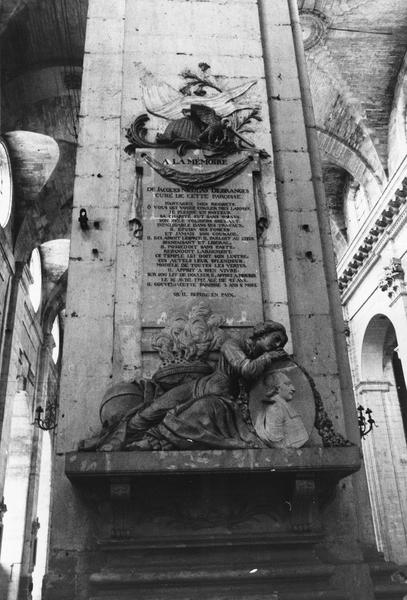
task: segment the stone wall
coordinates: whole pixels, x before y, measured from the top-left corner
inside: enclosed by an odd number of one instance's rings
[[[188,596],[199,556],[195,548],[203,548],[205,568],[198,572],[198,593],[219,594],[234,588],[253,545],[246,551],[247,537],[238,542],[237,533],[227,525],[233,505],[230,490],[247,488],[249,506],[258,514],[247,480],[264,487],[276,511],[283,510],[282,537],[294,543],[292,519],[268,486],[253,474],[260,463],[248,456],[247,475],[238,469],[246,463],[236,454],[232,480],[227,478],[223,487],[216,478],[216,464],[229,464],[232,455],[192,456],[184,460],[193,465],[202,460],[207,466],[203,479],[189,480],[185,472],[178,485],[164,477],[165,463],[174,472],[183,459],[173,453],[163,456],[161,476],[151,484],[114,480],[108,496],[111,473],[136,476],[144,459],[135,453],[127,462],[125,454],[80,460],[74,451],[80,439],[99,432],[98,408],[105,389],[112,383],[145,375],[141,343],[143,242],[133,235],[129,220],[135,177],[135,160],[124,153],[125,133],[134,118],[145,110],[141,92],[142,78],[156,78],[178,90],[183,81],[179,74],[204,60],[216,80],[228,88],[252,78],[258,80],[249,97],[261,106],[262,121],[255,124],[255,143],[271,155],[263,163],[262,184],[270,225],[259,245],[265,318],[281,320],[289,331],[295,358],[312,374],[336,429],[357,442],[354,409],[344,345],[328,223],[323,204],[315,136],[300,45],[298,17],[286,0],[256,3],[252,0],[204,2],[139,0],[130,3],[90,1],[83,78],[80,131],[74,195],[74,215],[83,207],[87,211],[89,230],[82,230],[74,218],[72,227],[58,448],[54,477],[56,482],[52,513],[50,562],[45,594],[46,600],[77,598],[123,593],[168,594],[166,585]],[[322,505],[314,524],[308,524],[308,516],[298,516],[307,521],[306,529],[318,537],[304,541],[314,553],[317,544],[321,544],[318,558],[309,572],[312,579],[320,572],[320,584],[309,583],[309,593],[337,589],[337,598],[372,598],[367,567],[358,571],[356,564],[364,560],[356,538],[371,541],[369,515],[362,516],[367,499],[360,481],[348,479],[341,484],[334,501]],[[192,509],[202,516],[202,502],[208,506],[210,527],[199,523],[191,541],[178,516],[173,523],[173,505],[190,485]],[[233,558],[228,558],[224,577],[207,564],[213,544],[224,546],[229,535],[234,542]],[[245,580],[241,597],[262,597],[266,593],[265,580],[278,581],[278,574],[262,570],[259,588]],[[149,509],[138,493],[158,499],[169,493],[176,500],[168,507],[160,505],[157,515],[143,523]],[[313,513],[313,482],[289,480]],[[291,574],[283,566],[281,587],[288,594]],[[142,557],[149,547],[155,566],[152,573]],[[178,538],[187,550],[187,556],[172,551]],[[71,472],[76,460],[83,477],[83,486]],[[213,518],[220,518],[221,537],[213,530]],[[120,546],[127,555],[122,567],[118,562]],[[100,478],[94,486],[88,478],[92,470]],[[275,481],[276,490],[285,487],[283,475]],[[141,542],[131,535],[142,524]],[[328,569],[321,558],[329,547]],[[141,561],[133,573],[129,567],[132,560]],[[275,529],[266,529],[272,546]],[[318,463],[325,455],[317,448]],[[239,571],[233,571],[234,559],[239,563]],[[226,560],[223,549],[217,559]],[[165,537],[169,550],[162,545]]]

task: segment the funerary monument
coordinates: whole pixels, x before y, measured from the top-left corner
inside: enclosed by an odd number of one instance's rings
[[[189,599],[373,599],[368,560],[372,531],[339,300],[296,1],[288,0],[116,0],[89,0],[71,243],[49,563],[44,588],[44,600]]]

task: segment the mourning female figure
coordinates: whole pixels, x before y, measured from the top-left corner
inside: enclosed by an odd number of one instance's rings
[[[178,387],[163,395],[144,411],[128,421],[128,438],[136,431],[136,439],[127,444],[127,449],[141,450],[168,449],[236,448],[249,447],[262,447],[262,443],[245,421],[236,401],[239,393],[239,384],[245,382],[248,386],[259,378],[273,362],[286,356],[283,347],[287,341],[285,329],[281,324],[270,321],[255,326],[252,336],[242,341],[229,338],[222,344],[216,370],[208,375]],[[150,426],[141,439],[137,439],[137,429],[146,418],[151,422],[160,418],[165,408],[165,414],[156,425]]]
[[[284,326],[271,320],[256,325],[251,336],[242,340],[227,338],[220,347],[217,365],[212,373],[176,386],[156,398],[148,405],[129,412],[120,422],[112,434],[102,439],[96,449],[101,451],[124,450],[198,449],[225,448],[264,447],[263,443],[244,419],[237,401],[241,384],[249,387],[262,377],[264,372],[277,360],[284,359],[287,355],[283,348],[287,341],[287,337]]]

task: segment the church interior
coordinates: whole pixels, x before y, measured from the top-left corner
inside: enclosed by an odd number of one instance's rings
[[[52,510],[55,482],[62,474],[53,464],[60,454],[58,420],[61,416],[60,391],[61,370],[68,378],[70,363],[63,360],[87,341],[66,334],[66,323],[73,321],[73,299],[87,296],[94,282],[71,275],[71,267],[79,268],[82,258],[70,248],[71,235],[94,236],[91,261],[98,270],[97,222],[87,234],[87,219],[93,220],[92,200],[85,204],[85,187],[76,185],[83,164],[77,161],[78,152],[84,149],[81,126],[96,104],[101,115],[106,109],[106,132],[110,131],[108,98],[83,94],[84,82],[87,90],[105,85],[111,76],[103,54],[85,71],[84,66],[99,42],[88,36],[88,26],[98,9],[98,0],[3,0],[0,7],[1,82],[0,143],[0,597],[6,600],[64,600],[174,597],[151,593],[132,596],[126,587],[122,597],[103,589],[103,577],[93,577],[97,591],[68,595],[47,579],[50,545],[58,545],[49,534],[56,512],[59,524],[64,517],[56,504]],[[348,354],[354,394],[354,419],[356,428],[358,406],[360,427],[371,417],[370,430],[361,440],[366,504],[360,508],[360,525],[378,556],[371,559],[369,590],[340,592],[293,592],[221,595],[206,593],[200,598],[367,598],[407,598],[407,102],[407,5],[405,0],[298,0],[297,5],[319,152],[337,279],[344,322],[342,333]],[[158,0],[170,12],[181,5],[217,4],[220,10],[239,11],[242,5],[258,6],[251,0]],[[87,346],[86,377],[90,379],[100,352],[97,342]],[[108,183],[102,166],[88,177],[89,185]],[[88,310],[103,345],[103,325],[96,324],[100,308]],[[103,123],[95,135],[94,146],[103,145]],[[122,134],[130,124],[126,113],[121,124]],[[288,0],[277,0],[275,7],[292,3]],[[359,569],[369,568],[366,554]],[[101,2],[107,15],[110,19],[108,3]],[[86,153],[92,154],[88,133]],[[114,14],[125,1],[110,9]],[[106,589],[116,589],[111,581]],[[186,593],[177,598],[193,598]],[[84,525],[78,518],[78,531]]]

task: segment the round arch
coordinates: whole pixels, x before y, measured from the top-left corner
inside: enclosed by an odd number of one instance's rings
[[[407,555],[406,520],[407,492],[405,485],[403,459],[407,453],[407,393],[404,376],[398,354],[398,344],[396,330],[390,318],[386,314],[378,313],[371,318],[366,327],[361,348],[361,372],[362,380],[358,387],[361,405],[371,409],[377,425],[364,441],[364,451],[376,536],[379,549],[384,552],[386,559],[404,562]],[[401,532],[399,537],[391,534],[393,528]],[[392,497],[392,502],[387,501]]]
[[[364,113],[362,107],[355,99],[351,88],[338,67],[333,61],[325,46],[317,46],[307,53],[307,62],[310,75],[310,82],[320,149],[339,166],[351,173],[355,180],[365,187],[367,193],[373,199],[378,197],[387,181],[386,173],[372,138],[371,133],[364,121]]]
[[[379,197],[383,190],[387,181],[377,173],[372,166],[361,154],[356,152],[352,147],[343,140],[329,132],[323,130],[319,128],[317,132],[320,149],[326,162],[330,162],[345,170],[351,174],[353,178],[361,184],[365,188],[366,192],[373,201]]]
[[[393,324],[390,319],[385,315],[380,313],[374,316],[367,325],[362,344],[361,357],[361,365],[362,379],[369,381],[378,381],[383,379],[385,375],[385,364],[386,346],[388,354],[389,348],[389,340],[393,337],[397,340]],[[398,345],[395,342],[395,347]]]
[[[67,269],[59,279],[50,295],[47,299],[43,312],[43,331],[45,335],[51,333],[53,323],[57,315],[65,308],[68,273]]]
[[[395,89],[389,124],[389,153],[388,164],[390,176],[395,172],[406,155],[407,151],[407,113],[406,109],[407,101],[407,54],[406,54],[399,72]]]
[[[69,240],[69,233],[70,219],[69,210],[67,207],[65,221],[60,228],[51,224],[45,228],[41,224],[43,220],[40,212],[27,214],[22,224],[18,233],[14,249],[15,261],[25,262],[27,261],[34,247],[40,246],[45,243],[59,238]]]

